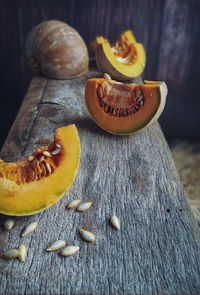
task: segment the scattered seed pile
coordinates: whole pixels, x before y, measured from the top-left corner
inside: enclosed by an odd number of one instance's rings
[[[60,251],[60,255],[65,256],[70,256],[74,254],[79,251],[80,247],[76,245],[66,245],[66,241],[62,240],[56,240],[51,242],[46,251],[49,252],[58,250],[63,249]],[[18,259],[22,262],[25,262],[27,254],[27,247],[23,242],[18,248],[14,248],[6,250],[0,254],[0,257],[8,260],[11,259]],[[81,199],[75,199],[70,202],[65,208],[69,210],[77,207],[75,211],[82,212],[87,211],[91,207],[93,202],[90,201],[79,204]],[[84,240],[91,243],[95,242],[96,238],[94,234],[86,229],[80,228],[79,231],[81,237]],[[22,232],[22,238],[32,233],[39,225],[37,221],[35,221],[26,226]],[[119,230],[120,228],[120,221],[116,215],[112,215],[110,218],[110,222],[113,226],[115,228]],[[14,224],[14,220],[12,218],[8,218],[4,223],[4,229],[11,230]]]

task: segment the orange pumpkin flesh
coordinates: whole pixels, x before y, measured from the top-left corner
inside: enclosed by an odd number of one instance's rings
[[[57,129],[54,136],[54,142],[47,147],[41,148],[35,151],[32,156],[24,160],[21,160],[15,163],[6,163],[0,159],[0,213],[16,216],[31,215],[39,212],[49,207],[54,204],[63,196],[73,183],[79,166],[80,158],[80,142],[77,130],[74,124]]]
[[[97,78],[88,80],[85,89],[85,99],[86,105],[91,116],[98,126],[110,133],[118,135],[128,135],[139,131],[156,121],[164,109],[167,92],[166,84],[162,82],[148,82],[144,85],[129,84],[125,84],[114,81],[101,78]]]
[[[98,37],[96,40],[96,60],[97,66],[102,72],[106,72],[110,74],[112,78],[119,80],[127,80],[140,75],[144,69],[146,58],[144,49],[142,44],[137,43],[131,31],[130,30],[123,33],[119,38],[115,44],[111,45],[108,40],[107,40],[102,37]]]

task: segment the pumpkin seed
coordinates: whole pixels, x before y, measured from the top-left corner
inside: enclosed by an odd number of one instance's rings
[[[52,153],[54,155],[56,155],[60,153],[60,149],[59,148],[55,149]]]
[[[110,75],[108,73],[104,73],[103,78],[104,76],[104,79],[108,80],[112,80]]]
[[[43,155],[48,156],[46,157],[51,157],[51,154],[47,151],[43,151]]]
[[[39,162],[43,162],[44,160],[44,156],[41,156],[39,160]]]
[[[34,160],[34,156],[29,156],[28,159],[29,162],[32,162]]]
[[[89,231],[85,230],[81,228],[80,229],[80,234],[83,239],[89,242],[94,242],[95,241],[95,237],[93,233]]]
[[[122,82],[116,81],[115,80],[115,84],[124,84]],[[137,84],[131,83],[132,85],[136,85]]]
[[[14,223],[14,220],[10,218],[6,220],[5,219],[4,226],[5,228],[9,230],[13,227]]]
[[[56,142],[56,147],[60,149],[61,147],[61,145],[57,143]]]
[[[63,240],[57,240],[53,242],[52,242],[47,249],[47,251],[54,251],[64,247],[66,244],[67,243]]]
[[[86,202],[79,205],[77,209],[77,211],[82,212],[83,212],[89,209],[91,206],[93,202],[89,201],[91,202]]]
[[[99,97],[102,98],[103,98],[103,92],[102,88],[99,88],[97,91]]]
[[[13,249],[15,248],[4,251],[1,255],[2,258],[7,259],[14,259],[18,257],[19,255],[19,250],[17,249]]]
[[[140,101],[140,106],[143,106],[144,102],[145,101]]]
[[[49,164],[49,163],[46,162],[45,164],[48,171],[50,174],[52,172],[51,167]]]
[[[68,256],[72,255],[76,252],[79,251],[79,246],[76,246],[70,245],[68,246],[63,249],[62,250],[60,253],[62,256]]]
[[[80,200],[81,199],[76,199],[72,201],[67,205],[67,209],[71,209],[75,207],[79,204]]]
[[[119,230],[120,228],[120,222],[117,216],[116,215],[112,215],[110,218],[110,221],[113,226],[117,229]]]
[[[19,249],[18,247],[19,253],[18,258],[21,262],[25,262],[25,261],[27,254],[27,247],[23,242],[21,245],[20,243]]]
[[[135,99],[139,102],[141,102],[143,100],[143,96],[141,95]]]
[[[141,92],[142,91],[138,90],[135,92],[136,100],[140,97],[141,93]]]
[[[31,233],[37,228],[38,224],[38,222],[33,222],[27,226],[22,233],[22,235],[23,237]]]

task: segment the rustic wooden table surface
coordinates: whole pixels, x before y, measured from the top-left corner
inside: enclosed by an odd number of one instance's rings
[[[31,154],[36,148],[49,144],[52,140],[56,128],[73,123],[77,126],[80,137],[82,150],[80,167],[75,182],[65,196],[54,206],[34,216],[22,217],[14,217],[15,225],[10,231],[5,230],[2,225],[7,216],[0,215],[0,244],[1,250],[17,247],[23,241],[28,247],[28,255],[25,263],[14,260],[6,261],[0,258],[0,294],[140,294],[144,295],[159,294],[200,294],[200,230],[190,211],[182,184],[181,184],[168,146],[158,123],[135,135],[122,137],[113,136],[104,132],[92,122],[84,104],[84,90],[86,79],[100,75],[94,70],[84,77],[68,81],[60,81],[42,78],[38,76],[33,78],[18,115],[5,143],[0,155],[5,161],[15,161]],[[62,257],[56,252],[47,253],[46,249],[50,242],[57,239],[64,239],[69,244],[80,245],[80,252],[70,257]],[[83,213],[65,209],[67,203],[78,197],[84,201],[93,200],[93,206],[87,211]],[[80,226],[89,229],[96,235],[96,243],[89,244],[81,239],[79,232]],[[24,227],[33,221],[38,221],[39,225],[35,232],[22,239],[21,233]],[[116,214],[121,220],[121,230],[117,231],[109,223],[110,214]]]

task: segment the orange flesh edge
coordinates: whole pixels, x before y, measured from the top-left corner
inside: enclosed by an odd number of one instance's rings
[[[140,85],[142,91],[145,98],[145,102],[143,106],[139,110],[139,111],[127,117],[116,117],[111,114],[104,112],[103,107],[100,107],[98,99],[97,90],[98,86],[103,84],[101,83],[108,81],[104,79],[91,79],[87,81],[86,90],[86,103],[89,111],[95,122],[101,127],[111,133],[118,134],[129,134],[135,130],[140,129],[141,127],[149,122],[159,107],[160,103],[159,87],[152,85]],[[139,85],[125,84],[129,87],[133,89]],[[152,94],[152,96],[149,95]]]

